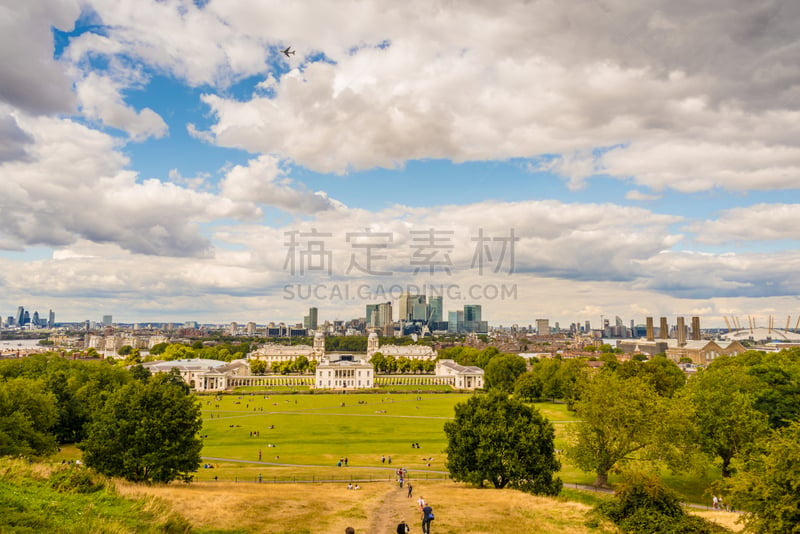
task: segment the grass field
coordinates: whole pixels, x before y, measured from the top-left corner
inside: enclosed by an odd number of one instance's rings
[[[200,397],[204,416],[204,446],[202,455],[214,469],[199,469],[195,479],[202,481],[257,481],[260,474],[263,482],[308,480],[363,481],[393,480],[395,468],[405,467],[412,479],[433,480],[447,477],[443,450],[447,446],[442,424],[453,416],[455,405],[469,398],[469,394],[402,393],[336,394],[268,394],[242,393],[237,395]],[[708,499],[704,493],[707,486],[719,473],[710,470],[706,477],[674,476],[664,472],[665,480],[689,502],[705,503]],[[562,403],[538,403],[534,406],[555,424],[556,448],[563,448],[566,427],[576,420]],[[595,475],[577,470],[561,456],[562,469],[559,475],[565,483],[590,485]],[[337,467],[337,463],[345,457],[348,466]],[[419,443],[420,449],[412,448],[411,443]]]
[[[465,401],[470,395],[420,393],[323,394],[291,393],[272,395],[242,393],[235,395],[200,397],[204,419],[204,462],[215,467],[199,469],[193,484],[137,485],[117,481],[117,494],[135,499],[127,510],[142,510],[145,522],[133,528],[122,525],[115,508],[106,509],[99,502],[93,510],[95,526],[108,517],[115,533],[158,530],[158,524],[171,521],[168,510],[177,512],[191,524],[194,533],[241,534],[253,532],[305,534],[341,534],[348,525],[360,533],[392,532],[399,519],[407,520],[415,533],[420,530],[414,498],[409,500],[394,480],[394,469],[406,467],[416,496],[423,495],[438,512],[433,531],[437,534],[596,533],[617,533],[614,526],[599,520],[591,513],[592,506],[609,495],[575,489],[575,484],[590,484],[594,476],[578,471],[563,460],[560,476],[565,483],[563,495],[556,499],[542,498],[511,490],[478,489],[447,480],[443,452],[446,442],[442,424],[453,416],[455,404]],[[556,425],[556,447],[563,446],[564,430],[576,420],[563,404],[541,403],[535,406]],[[703,492],[714,472],[703,480],[665,475],[665,480],[691,502],[705,502]],[[67,499],[41,490],[39,494],[26,497],[28,508],[72,506]],[[738,531],[735,514],[701,510],[693,512]],[[80,452],[74,447],[63,447],[56,460],[80,458]],[[359,480],[361,489],[353,492],[345,489],[348,480]],[[337,467],[338,460],[347,457],[348,466]],[[150,516],[150,510],[163,510]]]

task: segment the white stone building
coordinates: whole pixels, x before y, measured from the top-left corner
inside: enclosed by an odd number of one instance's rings
[[[436,377],[449,377],[455,379],[452,383],[453,387],[457,389],[472,390],[484,388],[484,370],[475,366],[464,366],[457,363],[453,360],[446,359],[437,361],[435,371]]]
[[[374,332],[369,334],[367,344],[367,361],[369,361],[375,353],[379,352],[384,356],[392,356],[396,358],[404,357],[410,360],[436,360],[437,354],[432,347],[425,345],[388,345],[380,346],[380,340],[378,335]]]
[[[324,360],[318,364],[316,370],[315,385],[316,389],[369,389],[374,387],[374,370],[372,365],[362,360],[357,360],[351,355],[341,355],[335,360]]]

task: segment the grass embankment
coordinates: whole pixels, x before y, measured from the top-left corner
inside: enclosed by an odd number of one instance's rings
[[[23,460],[3,458],[0,470],[0,533],[54,533],[73,534],[98,533],[156,533],[185,532],[190,526],[189,522],[182,516],[174,512],[170,504],[151,495],[142,494],[136,500],[118,495],[113,484],[98,477],[104,486],[91,488],[80,484],[62,484],[58,490],[50,479],[52,474],[63,469],[84,470],[80,468],[69,468],[36,463],[30,464]]]

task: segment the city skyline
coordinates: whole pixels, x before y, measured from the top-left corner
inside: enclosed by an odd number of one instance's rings
[[[600,317],[700,317],[704,328],[725,327],[725,316],[754,317],[760,325],[800,315],[798,224],[800,220],[800,49],[795,29],[800,23],[800,6],[768,0],[679,6],[669,1],[548,3],[507,2],[493,6],[381,1],[323,5],[313,2],[136,1],[45,0],[11,4],[0,34],[0,264],[0,308],[6,318],[18,308],[58,311],[59,321],[74,322],[111,315],[123,322],[224,322],[305,319],[312,307],[328,319],[362,317],[366,305],[392,301],[399,311],[395,288],[434,288],[443,295],[442,320],[466,305],[479,305],[493,325],[599,322]],[[290,44],[295,56],[280,54]]]

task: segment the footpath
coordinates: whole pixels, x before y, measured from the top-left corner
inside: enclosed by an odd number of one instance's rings
[[[401,490],[395,482],[389,489],[373,511],[370,518],[370,527],[367,532],[374,534],[394,534],[398,523],[403,519],[412,528],[412,532],[420,532],[420,515],[417,503],[418,496],[414,495],[411,499],[407,497],[407,489],[405,485]]]

